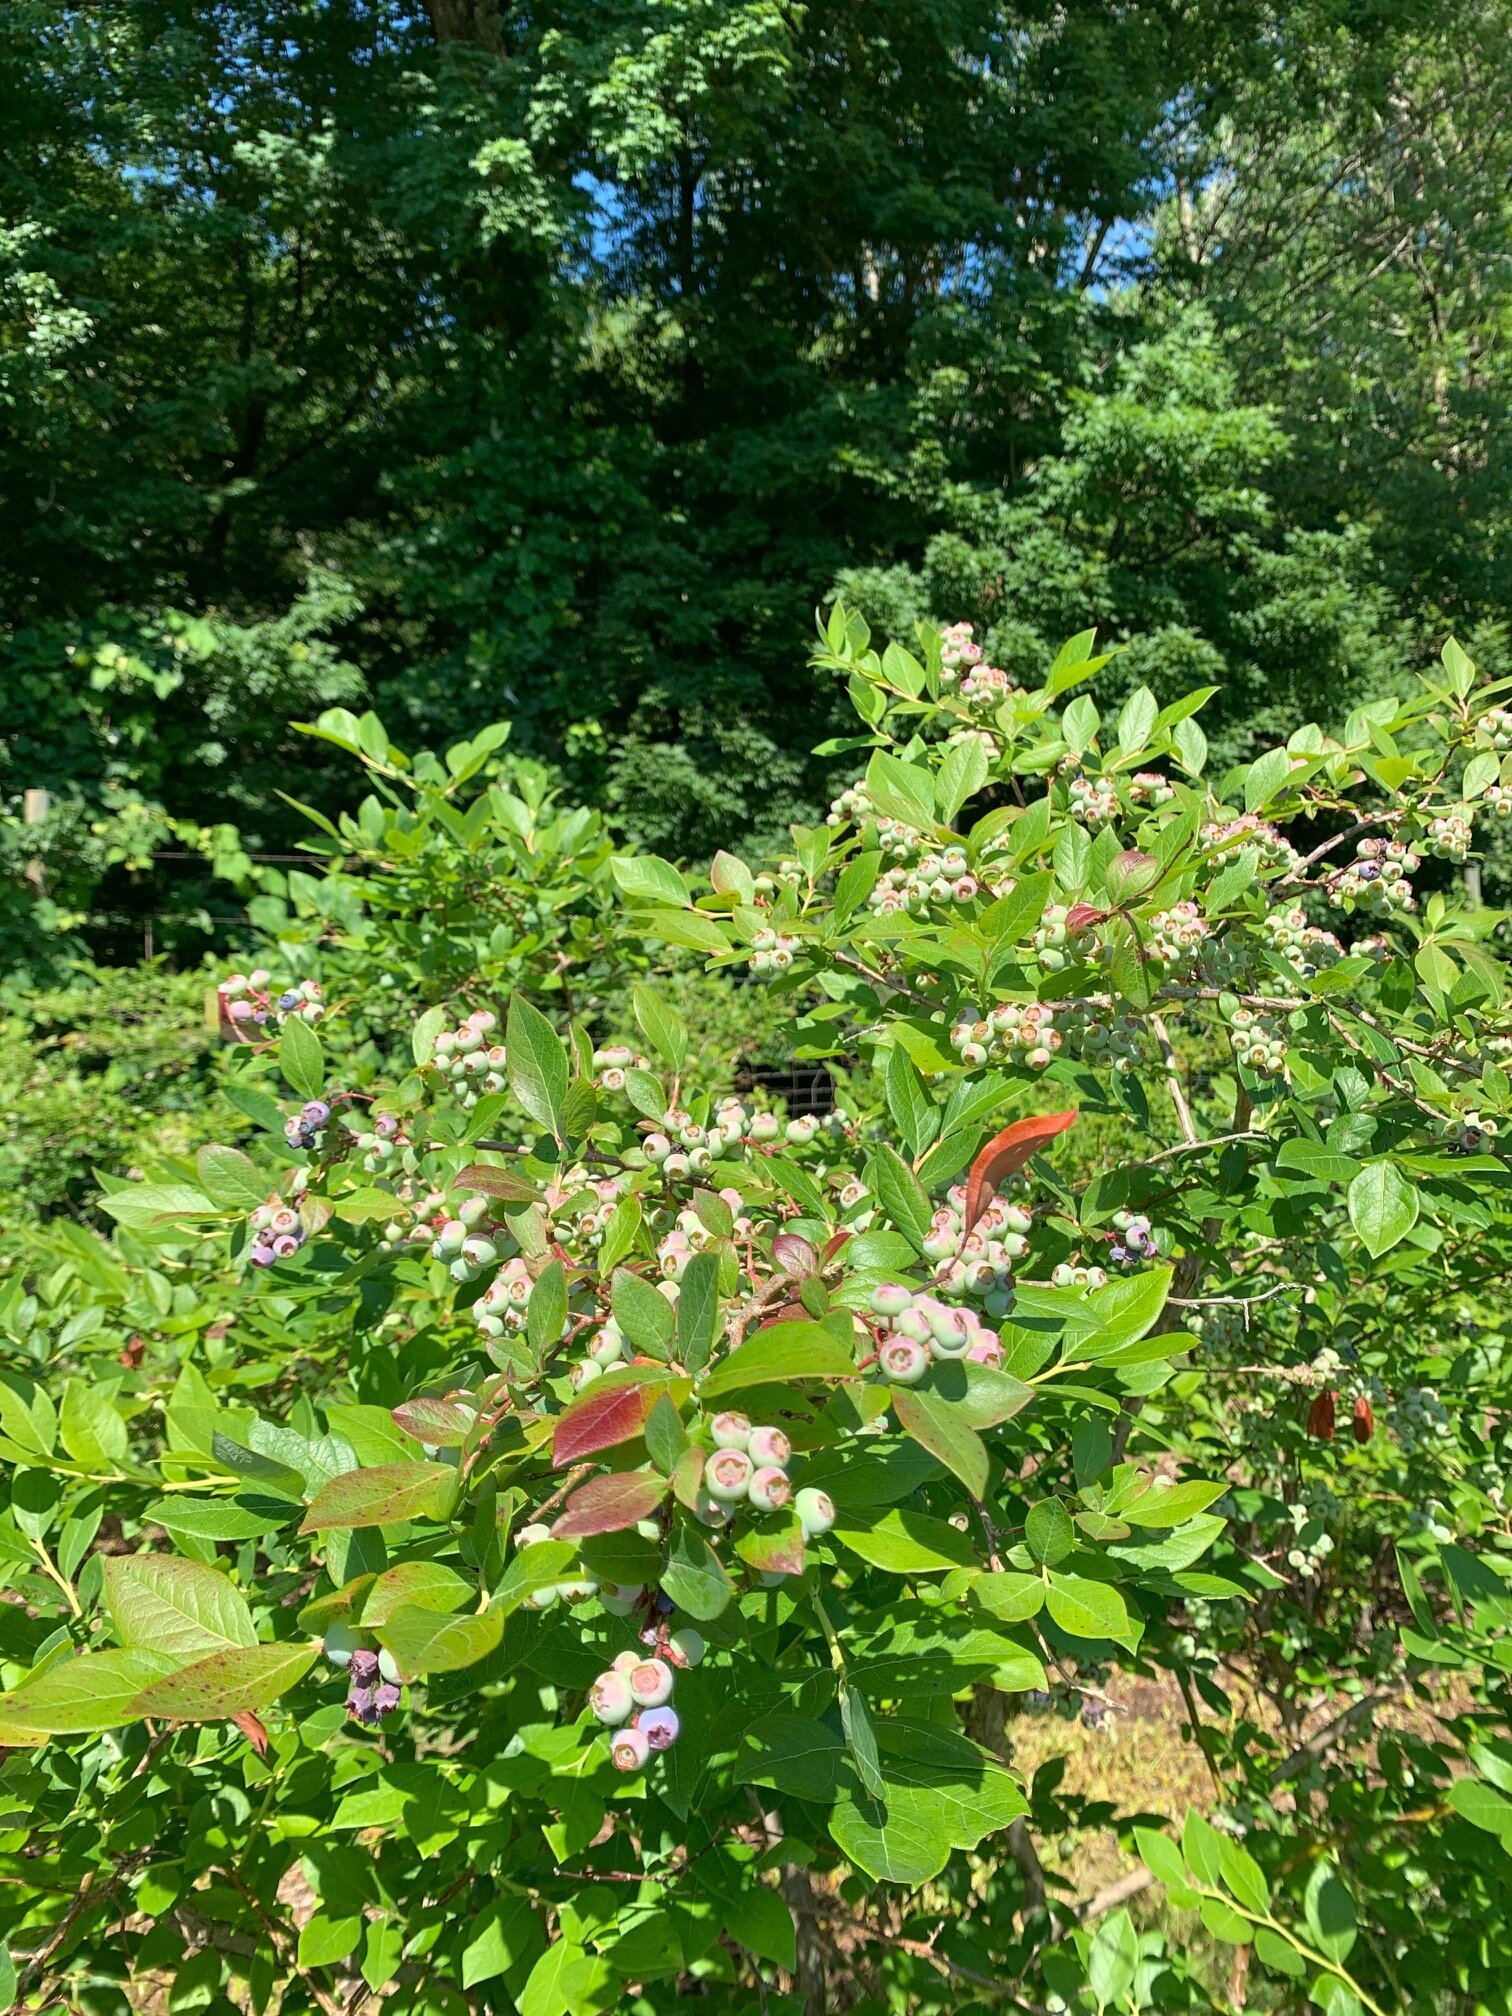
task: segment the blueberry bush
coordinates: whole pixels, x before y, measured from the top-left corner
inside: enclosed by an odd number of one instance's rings
[[[765,2011],[1504,2011],[1512,1984],[1508,1277],[1512,1022],[1497,927],[1463,870],[1512,802],[1512,713],[1453,643],[1433,676],[1215,775],[1199,719],[1212,689],[1161,698],[1141,685],[1101,719],[1090,633],[1026,690],[959,625],[881,650],[841,605],[820,628],[814,676],[843,683],[858,718],[830,816],[769,863],[720,852],[699,875],[612,842],[497,757],[500,735],[410,760],[371,717],[321,720],[366,765],[372,794],[266,922],[269,964],[221,977],[211,1007],[244,1136],[100,1179],[109,1237],[85,1229],[4,1278],[0,1917],[9,1997],[23,2008],[428,2012]],[[1212,1795],[1183,1817],[1072,1794],[1059,1763],[1018,1764],[1030,1718],[1106,1723],[1136,1681],[1175,1687]],[[733,1086],[686,1017],[689,967],[706,969],[837,1096],[803,1103]],[[1113,1891],[1084,1895],[1065,1859],[1099,1827],[1138,1859]]]

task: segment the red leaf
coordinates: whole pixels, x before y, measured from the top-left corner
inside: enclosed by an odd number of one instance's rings
[[[590,1480],[569,1497],[562,1514],[552,1526],[554,1539],[577,1539],[624,1530],[651,1514],[660,1504],[668,1487],[665,1479],[648,1471],[604,1475]]]
[[[826,1263],[831,1262],[853,1235],[850,1229],[843,1228],[831,1236],[822,1251],[822,1260]]]
[[[1331,1442],[1335,1435],[1335,1392],[1331,1389],[1324,1389],[1310,1403],[1307,1418],[1307,1431],[1313,1438]]]
[[[1067,912],[1064,922],[1064,928],[1069,933],[1078,933],[1105,919],[1108,913],[1101,907],[1083,902],[1071,906]]]
[[[1356,1442],[1362,1444],[1368,1443],[1372,1439],[1375,1424],[1372,1408],[1367,1398],[1361,1394],[1355,1400],[1353,1413],[1352,1432]]]
[[[773,1239],[773,1259],[787,1274],[795,1276],[812,1274],[818,1263],[818,1254],[809,1240],[795,1233],[782,1232]]]
[[[651,1397],[647,1388],[639,1384],[626,1384],[610,1388],[592,1387],[569,1406],[556,1421],[553,1439],[553,1466],[561,1467],[631,1439],[642,1431],[649,1411]]]
[[[232,1718],[235,1724],[248,1740],[259,1759],[266,1757],[269,1747],[269,1740],[266,1728],[257,1715],[249,1711],[241,1711]]]
[[[768,1532],[746,1527],[734,1543],[739,1556],[759,1572],[800,1576],[806,1564],[802,1527],[796,1517],[789,1516],[777,1530]]]
[[[1078,1114],[1073,1109],[1057,1114],[1032,1117],[1010,1124],[985,1145],[972,1163],[967,1182],[964,1234],[969,1234],[1004,1180],[1025,1166],[1032,1156],[1072,1124]]]

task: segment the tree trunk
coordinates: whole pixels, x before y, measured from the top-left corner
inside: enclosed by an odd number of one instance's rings
[[[467,43],[501,57],[508,52],[502,17],[502,0],[425,0],[437,43]]]

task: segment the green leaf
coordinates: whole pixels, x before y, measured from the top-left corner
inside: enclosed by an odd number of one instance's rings
[[[1361,1166],[1355,1158],[1323,1144],[1299,1137],[1286,1141],[1281,1147],[1276,1158],[1277,1169],[1296,1172],[1325,1182],[1350,1182],[1360,1171]]]
[[[201,1191],[186,1184],[149,1184],[132,1182],[119,1190],[103,1193],[96,1200],[100,1208],[133,1230],[171,1231],[176,1223],[187,1218],[222,1216],[224,1210]]]
[[[771,1324],[728,1353],[701,1382],[700,1393],[705,1400],[754,1386],[813,1378],[850,1378],[857,1375],[852,1351],[831,1331],[816,1323],[794,1321]]]
[[[532,1287],[527,1306],[527,1343],[537,1359],[542,1359],[561,1338],[568,1313],[568,1296],[564,1266],[560,1260],[553,1260],[542,1271]]]
[[[299,1681],[315,1661],[318,1647],[307,1640],[294,1643],[239,1646],[219,1651],[148,1683],[132,1703],[133,1715],[178,1720],[226,1720],[241,1712],[259,1713]]]
[[[680,1526],[674,1535],[667,1564],[661,1579],[662,1590],[676,1606],[698,1621],[711,1621],[720,1616],[730,1603],[734,1591],[718,1556],[702,1535],[686,1526]]]
[[[1266,1927],[1260,1927],[1255,1929],[1254,1942],[1257,1957],[1266,1965],[1294,1979],[1304,1978],[1307,1970],[1307,1964],[1300,1953],[1282,1936]]]
[[[980,1501],[986,1497],[990,1471],[988,1451],[978,1434],[963,1419],[960,1410],[939,1395],[921,1388],[900,1387],[890,1395],[900,1425],[959,1478],[973,1497]]]
[[[268,1177],[261,1173],[249,1157],[237,1149],[216,1144],[208,1144],[199,1150],[196,1159],[196,1169],[202,1187],[212,1202],[228,1210],[252,1210],[266,1202],[272,1186]]]
[[[1447,1801],[1452,1809],[1477,1827],[1498,1835],[1512,1834],[1512,1803],[1482,1779],[1467,1777],[1455,1780],[1448,1790]]]
[[[1224,1882],[1232,1893],[1245,1908],[1259,1915],[1268,1915],[1270,1910],[1269,1891],[1259,1865],[1252,1856],[1235,1841],[1224,1836],[1220,1841],[1219,1854],[1220,1867]]]
[[[177,1662],[169,1655],[141,1648],[80,1654],[65,1660],[0,1697],[0,1730],[11,1728],[47,1735],[97,1733],[139,1718],[142,1712],[133,1705],[145,1686],[173,1670]]]
[[[293,1090],[308,1101],[320,1097],[324,1088],[325,1070],[322,1046],[318,1037],[302,1017],[293,1014],[284,1024],[279,1044],[279,1064],[283,1077]]]
[[[1120,713],[1117,729],[1117,742],[1122,755],[1135,755],[1147,747],[1156,725],[1159,711],[1154,695],[1143,685],[1131,692]]]
[[[848,862],[838,878],[832,905],[833,922],[837,930],[844,928],[875,886],[880,872],[882,857],[879,852],[867,850]]]
[[[1053,1567],[1071,1552],[1076,1542],[1075,1530],[1066,1508],[1056,1499],[1043,1499],[1030,1508],[1025,1524],[1025,1543],[1032,1558],[1040,1565]]]
[[[959,1733],[899,1719],[880,1723],[877,1734],[885,1791],[883,1800],[871,1799],[861,1787],[844,1787],[830,1817],[830,1830],[840,1851],[865,1874],[877,1880],[912,1885],[929,1881],[945,1867],[953,1849],[969,1849],[1027,1812],[1029,1802],[1008,1772]]]
[[[540,1943],[540,1927],[526,1896],[504,1896],[489,1902],[468,1927],[462,1954],[462,1981],[464,1990],[502,1975]]]
[[[1069,1635],[1076,1638],[1122,1640],[1130,1634],[1131,1622],[1124,1600],[1114,1587],[1088,1578],[1051,1570],[1046,1605],[1048,1613],[1055,1624]]]
[[[873,753],[865,777],[866,794],[872,805],[883,815],[924,831],[933,831],[935,823],[935,798],[930,776],[921,766],[902,761],[880,750]]]
[[[610,863],[615,882],[623,893],[634,900],[681,906],[689,901],[689,893],[684,877],[669,863],[652,853],[632,856],[613,856]]]
[[[891,1222],[920,1250],[932,1228],[932,1210],[928,1197],[918,1179],[896,1151],[884,1143],[875,1148],[866,1169],[866,1180]]]
[[[350,1471],[334,1478],[315,1495],[299,1531],[305,1533],[389,1525],[412,1519],[443,1520],[452,1502],[458,1481],[458,1470],[448,1465],[425,1462],[403,1462]]]
[[[395,1564],[378,1575],[367,1591],[360,1610],[363,1629],[376,1629],[403,1608],[451,1614],[477,1595],[473,1584],[451,1567],[437,1561],[413,1560]]]
[[[1291,759],[1285,749],[1277,748],[1269,751],[1249,765],[1245,774],[1244,797],[1245,812],[1252,814],[1258,812],[1284,788],[1290,775]]]
[[[570,1078],[566,1049],[547,1019],[517,991],[510,999],[506,1031],[506,1069],[511,1089],[523,1108],[537,1123],[559,1138]]]
[[[962,805],[982,788],[989,774],[989,759],[985,748],[974,735],[948,747],[935,782],[935,798],[941,820],[952,825]]]
[[[686,1063],[688,1054],[688,1038],[686,1026],[670,1005],[648,987],[638,985],[631,991],[636,1022],[652,1048],[672,1070],[680,1072]],[[659,1119],[660,1114],[648,1116]]]
[[[676,1317],[671,1304],[648,1280],[622,1267],[613,1276],[611,1298],[612,1315],[625,1336],[636,1349],[662,1361],[670,1359]]]
[[[432,1061],[436,1037],[445,1029],[448,1020],[447,1009],[442,1004],[435,1004],[423,1012],[414,1025],[411,1034],[411,1051],[416,1067],[423,1068]]]
[[[104,1560],[105,1595],[115,1633],[123,1648],[146,1648],[184,1663],[229,1647],[255,1644],[256,1635],[247,1601],[219,1569],[198,1562],[163,1554],[111,1555]]]
[[[59,1435],[65,1449],[74,1461],[90,1469],[113,1469],[128,1455],[129,1441],[126,1424],[105,1394],[82,1380],[70,1379],[65,1383],[58,1420]]]
[[[945,1521],[903,1508],[893,1508],[865,1525],[848,1514],[833,1528],[833,1538],[872,1566],[894,1574],[940,1573],[955,1567],[978,1565],[970,1539]]]
[[[403,1605],[373,1628],[381,1644],[392,1654],[405,1678],[432,1673],[461,1670],[478,1662],[498,1647],[509,1610],[501,1602],[487,1610],[458,1616],[442,1614],[433,1608]],[[524,1558],[536,1550],[526,1548]]]
[[[1372,1258],[1379,1258],[1410,1232],[1419,1215],[1419,1193],[1388,1159],[1367,1164],[1348,1186],[1347,1199],[1351,1223]]]
[[[1313,1942],[1319,1951],[1339,1963],[1346,1959],[1356,1940],[1356,1915],[1353,1900],[1334,1865],[1326,1859],[1319,1859],[1314,1865],[1308,1881],[1304,1901],[1305,1918]],[[1452,1806],[1454,1790],[1451,1786],[1449,1798]]]
[[[677,1355],[680,1363],[690,1372],[700,1372],[707,1363],[720,1324],[719,1257],[712,1252],[699,1252],[689,1261],[683,1273],[676,1310]]]
[[[938,1129],[939,1115],[925,1088],[920,1074],[905,1050],[895,1044],[888,1052],[886,1075],[886,1095],[889,1109],[902,1135],[915,1155],[922,1155],[934,1139]]]

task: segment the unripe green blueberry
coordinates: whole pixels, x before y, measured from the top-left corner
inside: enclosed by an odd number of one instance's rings
[[[779,1133],[779,1123],[775,1115],[765,1112],[755,1114],[749,1123],[748,1134],[751,1141],[761,1144],[766,1144],[776,1141]]]
[[[672,1153],[672,1144],[665,1134],[654,1132],[646,1136],[642,1144],[642,1149],[648,1161],[655,1165],[662,1165]]]
[[[768,1466],[784,1467],[789,1462],[792,1452],[789,1439],[780,1428],[768,1426],[751,1428],[747,1450],[757,1468]]]
[[[392,1653],[385,1648],[381,1648],[378,1655],[379,1672],[382,1679],[391,1684],[398,1684],[400,1680],[400,1669]]]
[[[625,1339],[617,1324],[611,1319],[605,1323],[595,1337],[591,1350],[591,1357],[604,1369],[623,1361],[626,1355]]]
[[[906,1310],[892,1321],[892,1335],[896,1335],[928,1347],[932,1340],[932,1333],[928,1319],[923,1309],[915,1307]]]
[[[449,1258],[461,1253],[468,1236],[468,1227],[459,1217],[444,1222],[435,1242],[436,1257]]]
[[[892,1383],[907,1385],[917,1384],[926,1376],[930,1362],[929,1353],[925,1347],[911,1339],[894,1336],[884,1341],[878,1351],[878,1363],[883,1376]]]
[[[516,1546],[522,1549],[551,1538],[551,1529],[543,1523],[535,1522],[521,1527],[515,1535]]]
[[[576,1605],[590,1600],[599,1593],[599,1583],[591,1576],[585,1575],[555,1584],[559,1599],[569,1605]]]
[[[657,1707],[671,1699],[674,1683],[673,1669],[664,1661],[656,1656],[639,1662],[628,1675],[628,1685],[636,1705],[643,1707]]]
[[[469,1228],[476,1227],[488,1214],[488,1199],[484,1196],[475,1196],[467,1199],[459,1206],[457,1216]]]
[[[352,1627],[339,1622],[331,1625],[326,1633],[324,1643],[324,1654],[329,1663],[341,1668],[349,1666],[353,1653],[361,1646],[361,1637]]]
[[[798,1491],[793,1502],[805,1538],[813,1538],[829,1531],[834,1526],[836,1515],[834,1505],[828,1494],[817,1488],[810,1486]]]
[[[616,1768],[624,1773],[643,1769],[650,1753],[648,1738],[636,1727],[626,1727],[618,1730],[611,1743],[611,1760]]]
[[[675,1664],[691,1668],[700,1664],[705,1655],[706,1645],[700,1633],[690,1627],[685,1627],[672,1633],[669,1638],[667,1648],[668,1657]]]
[[[628,1676],[642,1661],[642,1656],[638,1651],[627,1649],[616,1654],[611,1664],[614,1671]]]
[[[819,1122],[814,1116],[801,1116],[788,1122],[785,1132],[788,1142],[795,1145],[805,1145],[813,1141],[819,1131]]]
[[[608,1726],[618,1726],[628,1720],[635,1706],[629,1678],[625,1673],[611,1669],[598,1677],[589,1690],[588,1704],[592,1713],[599,1722]]]
[[[747,1496],[754,1465],[745,1450],[737,1448],[722,1448],[713,1453],[705,1466],[704,1479],[707,1491],[716,1502],[730,1503],[737,1502]]]
[[[903,1284],[893,1283],[881,1283],[871,1292],[870,1303],[873,1313],[888,1318],[897,1317],[912,1306],[914,1299],[913,1291]]]
[[[558,1591],[556,1585],[546,1585],[528,1593],[521,1599],[523,1607],[534,1610],[543,1611],[552,1607],[558,1600]]]
[[[581,1392],[595,1381],[603,1377],[604,1367],[591,1357],[573,1365],[570,1375],[570,1382],[574,1392]]]
[[[600,1605],[609,1615],[626,1616],[634,1611],[643,1594],[643,1585],[628,1585],[604,1584],[599,1587],[598,1598]]]
[[[748,1417],[736,1411],[727,1411],[715,1416],[711,1424],[711,1435],[716,1448],[744,1450],[748,1448],[753,1426]]]
[[[785,1471],[776,1465],[767,1465],[756,1469],[750,1478],[748,1493],[751,1504],[759,1510],[771,1511],[780,1510],[788,1501],[791,1495],[791,1485]]]
[[[705,1524],[717,1527],[727,1524],[732,1515],[730,1507],[711,1496],[707,1489],[700,1489],[694,1504],[694,1514]]]

